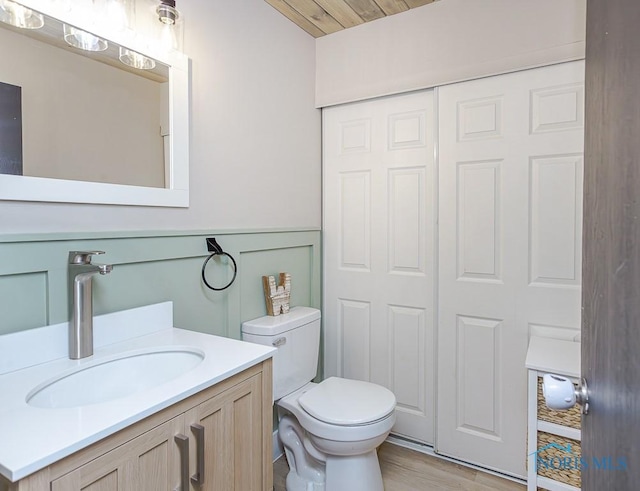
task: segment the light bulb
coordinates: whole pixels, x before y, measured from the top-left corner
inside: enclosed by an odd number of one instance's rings
[[[107,41],[88,32],[64,24],[64,40],[71,46],[88,51],[103,51],[107,49],[108,45]]]
[[[43,15],[10,0],[0,0],[0,21],[4,22],[13,26],[25,29],[38,29],[43,27],[44,23]]]
[[[155,68],[156,64],[154,60],[134,51],[121,47],[119,49],[119,58],[121,62],[125,64],[134,68],[145,70],[151,70]]]
[[[171,50],[180,50],[182,42],[182,24],[179,11],[175,7],[176,3],[175,0],[161,0],[156,10],[158,16],[159,24],[156,28],[157,37],[159,38],[160,44],[164,49]]]
[[[175,26],[166,24],[162,26],[160,40],[160,44],[166,49],[177,49],[177,38],[175,30]]]
[[[160,22],[164,24],[170,25],[174,25],[179,18],[179,13],[175,7],[175,0],[161,0],[160,4],[156,10]]]

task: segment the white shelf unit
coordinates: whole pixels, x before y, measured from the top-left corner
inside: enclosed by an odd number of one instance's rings
[[[534,491],[541,489],[552,491],[580,491],[578,487],[547,477],[538,475],[536,465],[536,453],[539,447],[538,432],[542,432],[577,441],[581,441],[581,433],[579,429],[539,419],[538,406],[538,379],[547,373],[562,375],[568,377],[577,384],[580,376],[580,343],[571,341],[537,337],[531,337],[526,360],[526,366],[528,370],[528,402],[527,491]]]

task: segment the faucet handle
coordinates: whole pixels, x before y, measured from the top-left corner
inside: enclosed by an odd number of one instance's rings
[[[91,259],[92,255],[97,255],[106,253],[103,251],[69,251],[69,264],[73,264],[82,265],[91,264]]]

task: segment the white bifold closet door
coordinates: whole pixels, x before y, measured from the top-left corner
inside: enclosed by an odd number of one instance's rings
[[[435,214],[434,171],[434,127],[433,90],[336,107],[323,110],[323,208],[325,376],[335,375],[378,383],[391,389],[397,397],[397,424],[392,431],[425,442],[433,442],[435,360],[434,347],[434,228]]]
[[[437,411],[437,452],[517,476],[525,476],[527,410],[525,355],[531,333],[561,337],[574,337],[580,324],[581,247],[584,104],[584,63],[574,62],[446,86],[439,89],[439,301]]]

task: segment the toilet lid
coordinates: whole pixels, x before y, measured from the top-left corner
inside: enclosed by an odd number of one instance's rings
[[[396,398],[391,391],[381,386],[368,382],[332,377],[322,382],[299,397],[298,402],[301,407],[313,417],[326,423],[345,426],[368,424],[383,418],[394,410],[396,403]]]

